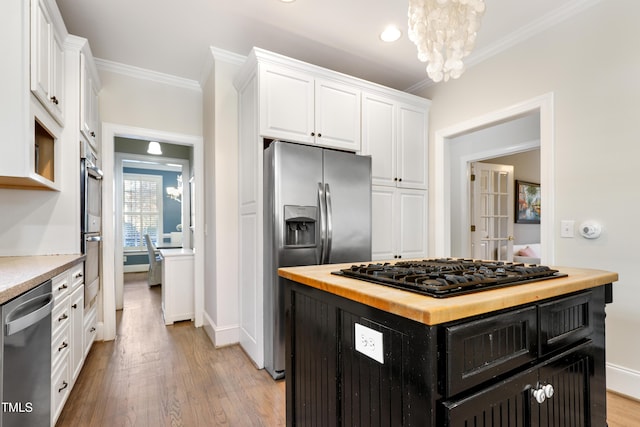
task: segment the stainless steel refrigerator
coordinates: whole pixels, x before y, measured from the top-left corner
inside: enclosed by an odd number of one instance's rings
[[[371,158],[334,150],[279,141],[273,141],[264,152],[264,312],[265,368],[275,379],[284,378],[285,354],[284,301],[284,285],[276,270],[281,267],[367,261],[371,260]]]

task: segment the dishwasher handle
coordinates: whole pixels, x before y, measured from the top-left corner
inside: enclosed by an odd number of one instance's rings
[[[35,324],[44,318],[51,315],[54,300],[52,292],[28,300],[14,308],[6,317],[5,335],[10,336],[19,332],[30,326]]]

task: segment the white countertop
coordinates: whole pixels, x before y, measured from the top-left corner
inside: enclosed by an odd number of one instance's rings
[[[171,248],[169,249],[159,249],[160,254],[164,258],[171,257],[188,256],[192,256],[194,255],[194,251],[193,249],[185,248]]]

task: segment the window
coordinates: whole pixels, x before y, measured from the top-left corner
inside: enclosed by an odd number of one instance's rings
[[[162,224],[162,211],[163,189],[162,176],[127,173],[123,173],[123,250],[146,250],[146,244],[144,240],[145,234],[149,234],[152,242],[157,246],[163,235]]]

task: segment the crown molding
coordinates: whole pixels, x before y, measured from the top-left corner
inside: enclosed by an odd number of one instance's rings
[[[110,72],[148,81],[169,85],[190,90],[201,91],[201,87],[197,81],[154,71],[133,66],[115,62],[98,58],[95,58],[96,67],[101,71]]]
[[[233,52],[211,46],[210,47],[210,55],[207,55],[203,69],[201,73],[201,77],[199,81],[200,86],[204,87],[208,78],[212,71],[216,61],[222,62],[234,65],[241,66],[247,61],[247,57]]]
[[[595,5],[602,2],[602,0],[575,0],[556,9],[536,20],[507,35],[507,36],[484,48],[475,51],[464,61],[466,68],[470,68],[486,60],[539,34],[568,19],[573,17]],[[437,84],[428,78],[424,79],[405,90],[410,93],[416,93],[423,89],[430,87]]]

